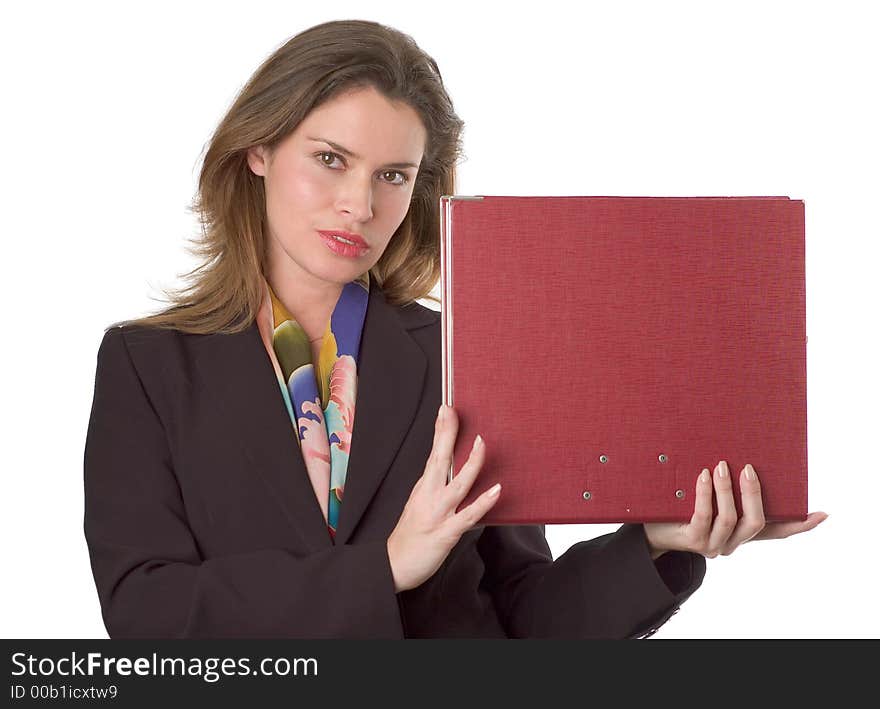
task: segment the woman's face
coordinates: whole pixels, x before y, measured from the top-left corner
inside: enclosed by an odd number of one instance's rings
[[[426,141],[426,132],[416,112],[408,104],[390,102],[373,88],[361,88],[332,99],[312,111],[271,153],[262,146],[248,150],[248,164],[254,173],[264,177],[269,233],[269,270],[273,277],[283,280],[294,278],[301,283],[345,285],[370,269],[378,261],[407,212]],[[347,231],[361,236],[367,249],[347,256],[334,249],[318,231]]]

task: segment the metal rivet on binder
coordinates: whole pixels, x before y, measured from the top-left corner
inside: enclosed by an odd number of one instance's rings
[[[684,497],[685,494],[683,490],[680,489],[675,492],[676,497],[680,499]]]
[[[591,499],[591,494],[588,490],[583,493],[583,497],[586,501],[587,500]]]
[[[664,454],[660,454],[659,456],[659,460],[662,464],[663,463],[667,462],[668,459],[666,455]]]
[[[599,458],[600,462],[604,464],[605,463],[609,460],[608,459],[606,455],[601,455]]]

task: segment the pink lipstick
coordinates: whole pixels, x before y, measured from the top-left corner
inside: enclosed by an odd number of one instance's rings
[[[352,258],[362,257],[370,248],[360,235],[344,231],[332,231],[318,230],[319,235],[330,250],[339,255]]]

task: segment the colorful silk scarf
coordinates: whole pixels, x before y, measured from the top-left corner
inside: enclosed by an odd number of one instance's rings
[[[272,362],[285,404],[313,487],[331,536],[334,540],[344,491],[354,419],[360,342],[369,296],[369,272],[344,286],[326,327],[316,368],[313,362],[309,338],[302,327],[285,308],[265,279],[263,299],[257,319],[262,341]]]

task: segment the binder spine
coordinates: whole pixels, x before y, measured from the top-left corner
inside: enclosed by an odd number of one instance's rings
[[[447,330],[448,324],[449,307],[450,307],[448,290],[449,276],[449,258],[447,250],[449,239],[448,213],[450,197],[445,195],[440,198],[440,241],[441,263],[441,329],[442,351],[442,403],[449,405],[450,401],[448,390],[448,355],[449,339]]]
[[[484,196],[444,195],[440,197],[441,280],[442,377],[442,391],[443,403],[450,407],[454,406],[454,395],[452,370],[453,354],[453,315],[452,280],[453,276],[452,255],[453,232],[452,227],[452,212],[455,201],[482,201]],[[447,476],[447,483],[452,481],[455,468],[451,464]]]

